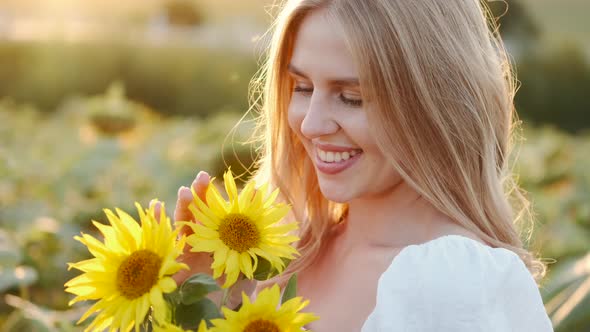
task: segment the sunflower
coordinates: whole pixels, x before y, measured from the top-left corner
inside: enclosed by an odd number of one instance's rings
[[[237,187],[230,169],[224,175],[224,185],[230,201],[225,201],[211,181],[208,187],[206,197],[206,205],[193,190],[194,199],[189,208],[194,216],[200,223],[183,223],[191,227],[194,232],[186,240],[192,246],[192,252],[212,252],[214,260],[211,266],[214,272],[213,276],[216,280],[225,272],[227,278],[222,288],[227,288],[236,282],[241,271],[247,278],[252,279],[258,264],[258,256],[266,259],[281,274],[285,266],[282,258],[293,259],[299,252],[289,244],[298,240],[297,236],[288,235],[289,232],[298,229],[297,223],[279,224],[280,220],[286,216],[290,209],[289,205],[282,203],[273,204],[278,194],[278,189],[267,196],[267,183],[257,190],[254,182],[249,182],[238,196]]]
[[[86,246],[94,258],[75,263],[70,263],[69,268],[76,268],[84,273],[65,283],[66,291],[77,295],[68,305],[85,300],[99,300],[81,318],[78,323],[85,321],[92,313],[99,313],[85,331],[101,331],[105,329],[128,331],[134,327],[138,331],[146,316],[150,307],[152,307],[154,316],[162,320],[167,309],[163,294],[171,292],[176,289],[176,282],[169,276],[188,266],[176,261],[184,246],[184,238],[176,241],[178,230],[173,231],[168,217],[162,211],[159,222],[155,216],[153,207],[145,211],[136,203],[141,222],[140,226],[130,215],[116,208],[117,216],[109,209],[104,210],[111,225],[106,225],[93,221],[104,237],[104,243],[87,234],[74,237]]]
[[[182,328],[175,325],[168,323],[166,323],[162,325],[161,326],[156,324],[153,325],[153,331],[156,332],[193,332],[190,330],[185,330]],[[206,325],[205,321],[202,320],[199,325],[198,330],[195,332],[209,332]]]
[[[255,332],[259,331],[276,332],[300,332],[303,326],[320,318],[312,313],[304,313],[298,312],[308,305],[309,301],[302,301],[302,297],[296,297],[289,300],[279,306],[280,296],[280,291],[279,286],[275,284],[270,288],[266,288],[259,293],[254,303],[251,303],[245,293],[242,293],[243,302],[241,308],[236,312],[223,307],[222,309],[225,319],[216,319],[212,320],[213,327],[210,332]]]

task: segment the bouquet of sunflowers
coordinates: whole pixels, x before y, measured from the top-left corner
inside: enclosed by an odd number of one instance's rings
[[[93,223],[103,236],[103,242],[88,234],[74,237],[87,247],[93,258],[68,265],[84,273],[65,283],[66,291],[77,296],[69,304],[89,300],[97,301],[82,315],[78,323],[82,323],[92,316],[93,320],[84,331],[141,331],[185,331],[192,329],[198,332],[238,331],[243,332],[268,331],[299,331],[306,324],[319,318],[315,314],[299,312],[309,303],[296,295],[296,275],[291,276],[282,294],[278,285],[261,290],[254,302],[242,291],[242,304],[234,311],[226,307],[231,290],[243,279],[266,280],[282,273],[288,263],[299,254],[291,244],[299,239],[289,233],[298,228],[297,223],[279,223],[291,209],[287,204],[275,202],[279,190],[268,193],[266,184],[257,189],[253,182],[248,183],[239,194],[230,170],[224,174],[224,183],[229,201],[225,200],[213,184],[213,180],[208,184],[205,202],[193,190],[193,200],[188,208],[197,222],[177,222],[174,228],[163,207],[157,211],[152,205],[146,210],[136,203],[139,222],[122,210],[104,210],[110,224]],[[213,275],[198,273],[189,277],[179,286],[171,276],[189,267],[179,260],[185,251],[211,253]],[[217,304],[208,296],[214,292],[223,292]],[[193,231],[191,235],[180,234],[181,227],[188,227]]]

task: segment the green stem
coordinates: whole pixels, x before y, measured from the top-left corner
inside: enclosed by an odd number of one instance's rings
[[[228,299],[232,288],[233,288],[233,284],[232,286],[224,289],[223,291],[223,295],[220,304],[219,309],[221,312],[221,308],[226,305]]]

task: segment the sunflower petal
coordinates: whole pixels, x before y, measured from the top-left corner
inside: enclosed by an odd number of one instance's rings
[[[309,301],[302,303],[300,298],[295,298],[288,301],[283,305],[279,305],[281,296],[279,287],[276,284],[269,288],[266,288],[260,291],[255,301],[251,302],[244,292],[242,295],[242,305],[238,311],[233,311],[224,307],[222,310],[225,319],[215,319],[210,322],[214,325],[214,331],[243,331],[246,324],[255,320],[263,319],[268,324],[275,325],[273,330],[282,331],[299,331],[304,325],[320,318],[310,313],[305,313],[299,312]]]
[[[248,279],[253,279],[253,273],[252,260],[248,252],[244,252],[240,254],[239,259],[240,265],[240,269]]]
[[[159,285],[160,287],[164,293],[169,293],[173,291],[177,288],[176,282],[171,278],[169,277],[167,277],[160,280]]]
[[[224,176],[224,183],[226,191],[227,192],[229,201],[232,203],[232,209],[233,211],[234,204],[237,203],[238,195],[237,189],[235,181],[231,172],[231,170],[229,170],[224,173],[223,178]]]
[[[191,204],[189,206],[189,210],[197,221],[203,224],[207,227],[213,229],[217,229],[219,223],[219,219],[214,214],[208,207],[198,208],[195,205]],[[196,224],[189,221],[188,224]]]
[[[229,205],[225,202],[223,198],[217,189],[213,182],[210,182],[206,194],[207,203],[211,211],[219,218],[220,218],[230,211]]]
[[[253,182],[249,182],[242,191],[239,195],[238,199],[239,211],[246,211],[249,205],[254,205],[252,201],[253,201],[254,197],[255,183]]]
[[[282,204],[280,205],[274,206],[273,208],[269,209],[267,213],[266,213],[262,216],[263,220],[262,222],[261,220],[261,225],[265,228],[271,225],[276,223],[282,219],[288,214],[290,210],[290,206],[288,205]]]
[[[266,197],[266,201],[264,203],[263,208],[269,208],[274,202],[278,196],[279,194],[279,189],[277,188],[270,194]]]
[[[77,296],[70,303],[70,305],[83,300],[98,300],[81,318],[80,323],[96,313],[93,320],[86,329],[87,331],[104,330],[130,331],[134,326],[138,329],[150,307],[154,308],[154,315],[161,315],[166,312],[166,304],[163,298],[163,293],[170,292],[176,288],[176,283],[168,276],[183,268],[189,267],[176,261],[182,250],[185,240],[184,236],[177,240],[177,230],[173,231],[169,219],[163,212],[156,221],[153,207],[144,211],[137,204],[141,226],[129,215],[121,210],[116,210],[118,216],[110,211],[105,212],[112,225],[95,224],[104,236],[104,243],[89,235],[83,234],[74,238],[86,246],[94,258],[69,264],[69,268],[84,272],[65,283],[66,291]],[[156,278],[153,284],[146,290],[134,288],[141,284],[131,280],[134,269],[139,269],[146,275],[155,274]],[[129,271],[128,275],[117,273],[123,264],[131,264],[124,267]],[[147,261],[156,262],[153,260],[160,260],[155,264],[136,266]],[[121,288],[121,282],[127,282],[126,288]],[[158,266],[156,271],[153,266]],[[138,274],[140,279],[143,274]]]

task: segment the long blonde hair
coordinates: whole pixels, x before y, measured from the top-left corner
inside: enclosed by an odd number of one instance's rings
[[[405,181],[440,211],[494,247],[506,248],[518,254],[538,281],[544,276],[546,266],[524,248],[516,223],[531,220],[527,201],[514,181],[508,159],[517,122],[513,102],[516,86],[513,71],[494,21],[486,4],[476,0],[417,1],[397,0],[298,0],[285,3],[271,28],[271,39],[264,65],[251,84],[251,107],[259,112],[256,140],[261,145],[254,180],[259,183],[268,182],[281,190],[283,200],[293,205],[293,217],[301,223],[298,246],[301,256],[288,267],[285,275],[302,270],[311,265],[326,243],[331,231],[347,212],[347,206],[329,201],[321,195],[313,165],[302,144],[288,126],[287,111],[292,92],[292,82],[286,74],[299,24],[310,11],[324,9],[328,17],[344,29],[348,45],[357,65],[363,97],[375,104],[378,111],[369,113],[369,120],[380,148]]]

